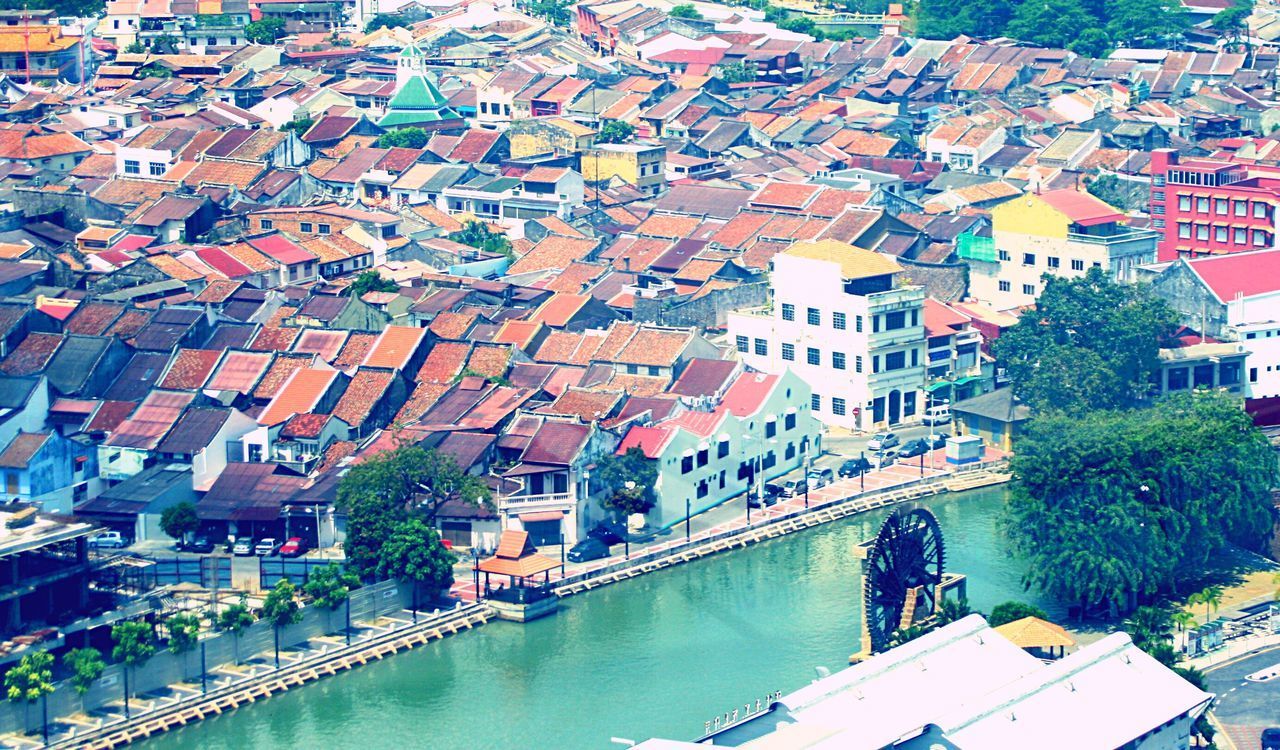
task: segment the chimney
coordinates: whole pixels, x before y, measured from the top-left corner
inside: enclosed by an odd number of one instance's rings
[[[631,269],[631,264],[629,256],[624,256],[623,260],[624,270],[629,273]]]

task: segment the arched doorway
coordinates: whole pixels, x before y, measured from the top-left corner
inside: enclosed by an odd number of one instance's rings
[[[889,424],[897,424],[901,419],[901,412],[902,396],[900,391],[896,390],[891,390],[888,395],[888,407],[887,420]]]

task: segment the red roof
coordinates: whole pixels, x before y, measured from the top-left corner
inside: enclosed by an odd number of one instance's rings
[[[619,455],[625,454],[630,448],[640,447],[648,458],[654,459],[659,458],[671,434],[670,430],[660,427],[633,426],[628,432],[619,445],[616,452]]]
[[[288,265],[292,265],[316,260],[317,256],[291,241],[283,235],[275,234],[261,237],[246,239],[249,245],[278,262]]]
[[[1090,226],[1123,220],[1125,215],[1087,192],[1070,189],[1061,189],[1042,193],[1039,197],[1056,210],[1065,215],[1074,223],[1084,226]]]
[[[1208,257],[1186,261],[1191,268],[1217,296],[1221,302],[1228,303],[1238,297],[1250,297],[1280,291],[1280,250],[1267,250],[1255,252],[1239,253]]]
[[[252,275],[254,271],[220,248],[210,247],[200,249],[195,251],[196,256],[207,265],[229,278],[237,278]]]
[[[951,335],[971,320],[968,316],[962,314],[947,305],[928,296],[924,301],[924,322],[928,338]]]
[[[727,390],[722,401],[721,407],[727,409],[737,417],[744,417],[755,413],[761,406],[777,382],[778,376],[759,373],[743,373],[738,378]]]

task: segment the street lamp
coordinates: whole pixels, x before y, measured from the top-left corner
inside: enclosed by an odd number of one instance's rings
[[[686,501],[686,542],[691,541],[691,499],[687,498]]]
[[[809,475],[812,467],[810,457],[807,439],[803,444],[803,453],[805,469],[805,483],[804,506],[808,510],[809,504]]]
[[[623,528],[624,550],[624,559],[629,560],[629,530],[626,521],[624,520]],[[629,493],[635,489],[636,483],[631,480],[627,480],[624,484],[624,486]]]

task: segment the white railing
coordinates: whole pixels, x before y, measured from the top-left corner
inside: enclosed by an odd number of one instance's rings
[[[521,495],[507,496],[500,498],[498,505],[500,509],[522,511],[537,508],[554,508],[568,509],[576,505],[576,498],[573,493],[565,492],[563,493],[551,493],[532,495]]]

